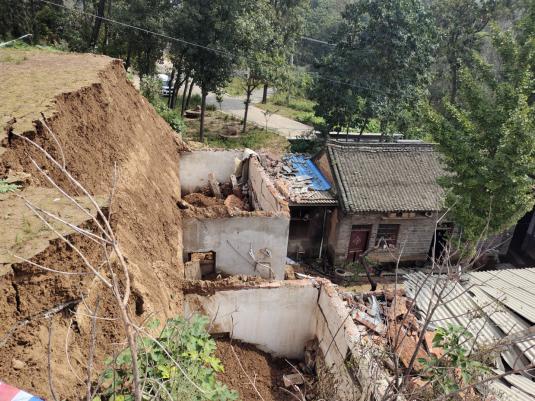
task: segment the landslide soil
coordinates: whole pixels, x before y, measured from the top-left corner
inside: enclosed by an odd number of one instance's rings
[[[217,345],[216,356],[222,361],[225,371],[219,374],[217,378],[231,389],[238,391],[241,401],[291,401],[296,399],[292,396],[280,388],[284,386],[283,379],[283,374],[287,374],[296,373],[293,369],[285,360],[273,358],[272,356],[258,349],[253,345],[233,340],[232,342],[227,338],[216,339]],[[256,391],[251,383],[251,379],[255,383]]]
[[[121,61],[102,56],[30,51],[0,50],[0,178],[6,178],[10,172],[25,172],[31,174],[26,190],[39,191],[51,186],[32,165],[32,157],[71,195],[81,195],[44,157],[15,134],[21,134],[31,138],[61,161],[61,152],[52,137],[38,120],[41,112],[62,146],[67,168],[93,195],[108,196],[115,167],[117,172],[116,190],[110,210],[116,235],[128,262],[132,283],[131,313],[141,320],[154,315],[165,318],[181,312],[182,295],[178,288],[183,276],[181,238],[181,215],[176,205],[180,198],[178,170],[179,152],[185,148],[178,135],[166,124],[126,78]],[[50,349],[53,384],[59,399],[78,400],[83,392],[83,384],[77,378],[85,378],[90,322],[87,316],[99,297],[98,315],[112,320],[98,320],[95,372],[102,368],[104,357],[124,346],[122,331],[113,302],[100,285],[90,276],[59,276],[24,263],[0,263],[0,379],[44,398],[51,399],[47,363],[49,328],[53,329]],[[83,263],[70,247],[52,238],[45,250],[31,256],[33,262],[71,272],[83,270]],[[103,261],[102,251],[94,244],[76,233],[69,237],[97,265]],[[43,313],[63,303],[70,304],[46,320]],[[10,233],[9,242],[0,237],[0,248],[13,243],[12,230],[4,230]],[[0,213],[16,213],[3,207]]]

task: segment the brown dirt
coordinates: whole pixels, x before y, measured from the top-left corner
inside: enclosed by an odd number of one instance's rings
[[[225,384],[231,389],[238,391],[242,401],[287,401],[296,400],[292,396],[281,389],[284,386],[283,381],[283,374],[290,374],[295,372],[291,366],[285,361],[281,359],[275,359],[270,355],[258,349],[253,345],[225,339],[218,339],[216,355],[222,362],[225,369],[224,373],[218,374],[218,379]],[[254,381],[256,388],[262,397],[261,399],[247,377]],[[247,374],[245,376],[244,369]]]
[[[59,173],[39,154],[10,132],[19,132],[33,139],[58,158],[59,153],[54,142],[43,127],[35,121],[41,112],[45,113],[48,124],[56,135],[64,150],[67,168],[94,195],[108,195],[115,162],[119,177],[112,210],[112,220],[118,240],[128,260],[133,286],[131,311],[142,319],[155,312],[161,319],[181,313],[182,303],[179,285],[183,277],[181,238],[181,215],[176,205],[180,198],[178,167],[179,151],[185,148],[180,139],[128,81],[120,61],[101,56],[38,52],[24,52],[14,63],[0,56],[1,123],[11,122],[0,129],[0,178],[6,177],[10,171],[31,173],[31,189],[43,193],[48,184],[31,165],[30,157],[48,170],[51,176],[72,194],[76,192]],[[47,362],[48,320],[39,315],[51,306],[85,296],[90,307],[100,295],[100,316],[117,317],[111,301],[97,283],[87,278],[66,278],[9,261],[0,265],[0,378],[46,399],[51,399],[47,378]],[[60,399],[78,399],[82,387],[76,376],[84,377],[89,325],[88,311],[81,302],[66,311],[54,314],[51,320],[54,334],[51,346],[52,364],[55,389]],[[83,266],[72,250],[57,240],[47,238],[49,245],[32,260],[60,270],[79,271]],[[101,368],[104,357],[124,345],[118,321],[98,321],[96,367]],[[94,263],[100,262],[102,256],[92,243],[75,235],[72,240],[85,250]],[[16,210],[2,209],[1,214],[12,214],[16,227],[24,227],[23,214]],[[65,336],[70,326],[69,353],[75,373],[68,368],[65,350]],[[13,231],[8,230],[7,238],[0,238],[1,254],[13,242]],[[31,316],[30,324],[20,323]]]
[[[192,193],[184,196],[183,198],[185,201],[196,207],[201,207],[201,208],[205,207],[220,206],[224,205],[224,200],[205,195],[201,193]]]

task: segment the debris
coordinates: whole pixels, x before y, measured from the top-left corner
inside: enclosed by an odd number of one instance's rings
[[[405,328],[393,324],[388,327],[387,334],[390,341],[399,357],[400,360],[405,367],[409,367],[410,362],[416,350],[417,350],[417,355],[413,366],[416,371],[421,371],[423,367],[419,360],[421,358],[427,359],[428,355],[422,347],[418,347],[417,341],[411,336],[409,336]]]
[[[403,297],[397,297],[394,302],[391,303],[391,305],[388,309],[387,314],[387,318],[390,320],[394,320],[398,317],[404,315],[408,312],[407,305],[407,299]]]
[[[227,208],[232,209],[244,210],[244,203],[240,198],[233,194],[231,194],[225,199],[224,204]]]
[[[377,325],[375,319],[370,316],[366,313],[362,311],[358,310],[356,310],[353,317],[354,320],[370,329],[378,334],[383,334],[384,332],[384,326],[382,323],[378,324]]]
[[[232,188],[232,193],[239,198],[240,198],[243,196],[237,180],[236,175],[232,174],[230,177]]]
[[[220,190],[219,183],[216,179],[214,173],[209,173],[208,175],[208,179],[211,190],[212,190],[213,196],[219,199],[223,197]]]
[[[304,384],[304,380],[302,375],[299,373],[294,373],[292,374],[284,374],[283,377],[284,386],[288,388],[294,385],[299,385]]]

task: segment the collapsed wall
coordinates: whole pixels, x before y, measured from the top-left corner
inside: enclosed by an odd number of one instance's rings
[[[233,339],[252,344],[264,351],[278,357],[293,358],[304,358],[306,345],[315,340],[318,345],[319,355],[316,359],[316,370],[323,399],[343,401],[353,401],[359,399],[381,399],[387,389],[390,378],[381,364],[381,350],[366,334],[366,328],[355,324],[346,305],[330,281],[322,279],[308,279],[257,283],[227,281],[185,283],[184,290],[186,317],[198,312],[211,318],[210,330],[214,334],[228,334]]]
[[[185,147],[179,137],[158,115],[127,79],[121,61],[102,56],[27,51],[1,50],[0,55],[10,55],[0,58],[0,92],[3,98],[0,107],[0,179],[23,176],[21,196],[32,192],[40,196],[53,189],[32,164],[32,158],[72,195],[81,195],[40,153],[15,135],[20,134],[32,139],[60,160],[64,156],[67,169],[93,194],[108,198],[115,168],[117,173],[117,181],[111,209],[113,223],[118,241],[127,259],[132,281],[131,311],[141,319],[153,314],[165,317],[180,313],[183,301],[176,285],[183,277],[181,227],[181,216],[176,204],[180,199],[178,169],[179,151]],[[75,399],[79,396],[86,365],[90,324],[85,305],[94,305],[99,296],[99,316],[115,319],[115,307],[97,282],[89,276],[61,276],[8,257],[24,247],[28,238],[39,239],[41,246],[32,248],[24,255],[33,262],[71,272],[83,270],[83,263],[64,242],[46,235],[46,227],[28,228],[19,221],[22,234],[4,231],[5,238],[0,238],[0,314],[0,379],[49,399],[47,355],[49,327],[53,329],[50,351],[55,390],[61,399]],[[103,360],[113,349],[124,347],[121,325],[115,320],[98,320],[95,371],[103,367]],[[94,244],[78,234],[66,233],[74,245],[80,247],[95,264],[103,257]],[[24,215],[9,205],[15,195],[11,194],[0,198],[1,216],[22,220]],[[63,154],[51,135],[39,120],[42,112],[61,146]],[[66,199],[57,192],[46,197],[53,202]]]
[[[289,226],[289,209],[287,203],[275,188],[261,165],[255,152],[248,150],[243,151],[227,150],[201,151],[183,152],[180,163],[181,188],[185,199],[182,213],[185,262],[192,260],[192,255],[198,253],[211,253],[215,272],[233,275],[242,274],[267,278],[283,279],[285,271]],[[231,192],[224,201],[219,187],[224,186]],[[188,263],[186,275],[190,277]],[[211,193],[212,197],[206,196],[204,192]],[[249,208],[239,207],[250,204]]]

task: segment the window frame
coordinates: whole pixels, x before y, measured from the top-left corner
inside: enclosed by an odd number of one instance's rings
[[[376,246],[383,245],[386,241],[387,248],[396,248],[398,242],[400,229],[401,225],[399,224],[378,224],[377,230],[374,242]],[[381,229],[386,230],[390,230],[385,233],[381,233]],[[382,238],[384,238],[384,243],[382,240],[380,245],[378,241]]]

